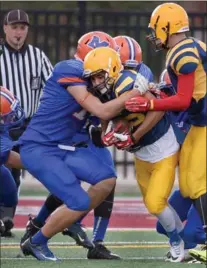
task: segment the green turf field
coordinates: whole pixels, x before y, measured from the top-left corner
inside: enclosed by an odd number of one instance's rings
[[[22,268],[26,267],[33,268],[51,267],[72,268],[116,268],[114,267],[123,268],[156,268],[166,268],[170,267],[177,268],[183,267],[185,268],[198,266],[200,264],[183,264],[185,263],[178,264],[165,262],[163,257],[168,249],[167,241],[159,235],[152,231],[108,231],[105,241],[109,249],[118,254],[124,259],[122,260],[111,261],[95,260],[86,260],[87,250],[77,246],[73,242],[73,240],[61,235],[58,235],[52,239],[50,247],[57,256],[62,259],[59,263],[46,262],[48,263],[41,262],[29,257],[22,256],[19,247],[19,241],[22,233],[18,231],[14,239],[1,239],[1,268]],[[88,235],[91,235],[90,231]]]

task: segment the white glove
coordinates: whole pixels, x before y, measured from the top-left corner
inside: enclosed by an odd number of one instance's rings
[[[149,89],[149,82],[144,76],[139,73],[138,73],[136,77],[135,84],[134,82],[134,86],[133,88],[138,90],[140,94],[140,95],[144,95]]]

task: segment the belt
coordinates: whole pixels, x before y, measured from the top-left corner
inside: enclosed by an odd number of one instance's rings
[[[61,150],[75,151],[76,148],[82,148],[80,147],[87,148],[88,146],[88,145],[85,141],[81,141],[81,142],[74,143],[71,145],[66,145],[58,144],[58,148],[63,149]]]

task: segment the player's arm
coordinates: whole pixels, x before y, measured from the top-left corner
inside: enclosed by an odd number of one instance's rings
[[[134,97],[126,102],[125,104],[125,108],[130,111],[135,112],[152,110],[161,111],[179,111],[186,110],[190,105],[193,94],[194,85],[195,79],[195,74],[194,72],[192,73],[178,76],[178,81],[177,94],[173,96],[163,99],[157,99],[149,100],[140,96],[136,97]]]
[[[24,169],[24,167],[21,161],[20,156],[19,154],[14,151],[10,151],[6,162],[5,165],[10,168],[23,169]]]
[[[174,111],[179,110],[186,110],[190,105],[193,93],[194,86],[195,80],[195,74],[194,72],[189,74],[183,75],[179,75],[178,78],[178,83],[177,94],[173,96],[169,97],[165,99],[157,99],[151,100],[150,105],[150,110],[170,110]]]
[[[127,110],[132,111],[138,111],[159,110],[168,111],[166,110],[177,111],[186,110],[190,105],[193,94],[194,87],[195,83],[195,72],[198,66],[199,62],[199,58],[195,49],[191,47],[187,48],[189,49],[183,51],[182,53],[178,53],[177,57],[174,57],[174,60],[170,64],[170,66],[174,71],[177,77],[177,94],[173,96],[163,99],[147,100],[141,97],[135,97],[128,101],[127,101],[125,106]]]
[[[137,95],[137,90],[133,90],[117,98],[106,103],[102,103],[99,99],[91,94],[87,91],[86,86],[71,86],[67,87],[68,91],[84,109],[103,120],[108,120],[114,117],[121,112],[124,107],[124,105],[125,101]]]
[[[136,144],[140,139],[142,137],[148,132],[161,120],[165,113],[166,112],[160,111],[151,111],[147,112],[146,116],[143,122],[142,123],[133,134],[133,139]],[[150,92],[145,92],[147,93],[143,96],[149,100],[156,99]]]

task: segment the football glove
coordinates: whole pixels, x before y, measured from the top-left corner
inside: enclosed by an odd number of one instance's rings
[[[132,88],[139,90],[137,91],[141,94],[139,95],[144,95],[149,89],[149,83],[147,79],[142,75],[139,72],[136,77],[136,79],[134,83],[134,87]]]
[[[115,136],[118,140],[115,144],[116,148],[121,150],[125,150],[134,145],[134,140],[130,134],[129,133],[125,134],[114,133],[114,138]]]
[[[151,104],[150,100],[147,99],[140,96],[136,96],[138,97],[134,97],[130,99],[125,102],[125,106],[126,110],[133,112],[146,112],[150,110]]]

